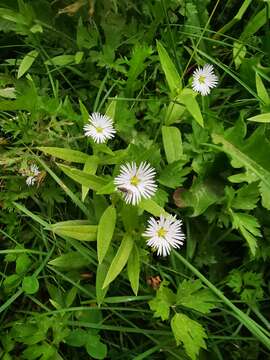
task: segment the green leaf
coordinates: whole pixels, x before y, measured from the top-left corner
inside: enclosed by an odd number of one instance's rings
[[[117,106],[117,97],[113,98],[115,99],[112,99],[107,107],[106,112],[105,114],[111,118],[113,121],[115,118],[115,117]]]
[[[255,122],[264,123],[269,123],[270,121],[270,113],[264,113],[259,115],[258,115],[248,118],[247,120]]]
[[[166,213],[164,209],[160,206],[153,200],[149,199],[143,199],[138,205],[138,207],[148,212],[153,215],[158,217],[159,216]]]
[[[60,55],[49,59],[45,61],[45,65],[56,66],[64,66],[69,65],[75,62],[75,56],[73,55]]]
[[[130,255],[128,261],[127,269],[128,271],[128,277],[133,291],[135,295],[137,295],[139,287],[140,264],[140,257],[139,250],[136,245],[135,243],[133,249],[133,250]]]
[[[201,348],[206,349],[206,344],[204,340],[207,336],[201,324],[191,319],[187,316],[183,314],[175,314],[171,321],[171,326],[177,345],[183,343],[185,350],[187,354],[192,360],[196,360],[197,357]]]
[[[97,359],[104,359],[107,355],[107,347],[105,343],[100,342],[100,337],[97,335],[89,335],[88,338],[86,345],[86,348],[87,352],[92,358]]]
[[[181,161],[177,161],[172,163],[168,165],[162,170],[158,179],[158,182],[163,185],[170,188],[174,189],[182,185],[186,178],[186,175],[191,172],[191,168],[187,167],[183,168],[183,164]]]
[[[64,173],[75,181],[85,186],[90,188],[92,190],[97,191],[107,184],[107,181],[104,179],[95,175],[87,174],[83,171],[65,165],[59,164],[57,164],[59,167]]]
[[[27,294],[32,294],[36,293],[39,289],[39,284],[38,280],[35,275],[31,275],[33,276],[28,276],[24,277],[23,281],[22,282],[22,287],[23,291]]]
[[[268,187],[262,182],[260,182],[259,187],[260,192],[262,201],[262,205],[268,210],[270,210],[270,192]]]
[[[71,346],[77,347],[81,347],[85,345],[88,339],[89,334],[84,330],[82,329],[73,329],[65,339],[65,343],[66,343]]]
[[[111,204],[104,212],[101,217],[98,225],[97,240],[97,247],[99,265],[103,260],[109,248],[113,235],[115,227],[116,221],[116,211],[115,209]]]
[[[119,274],[127,263],[129,256],[133,247],[133,243],[134,243],[133,239],[130,234],[125,234],[123,238],[120,246],[111,264],[107,274],[103,285],[103,289],[111,283]]]
[[[70,220],[69,221],[59,222],[52,225],[47,228],[52,231],[61,236],[66,236],[82,241],[94,241],[97,239],[97,235],[98,227],[95,225],[90,225],[88,220]]]
[[[170,314],[170,307],[176,304],[176,295],[167,287],[168,283],[167,281],[162,281],[158,290],[157,291],[156,297],[152,300],[149,301],[149,305],[152,311],[154,311],[154,317],[160,317],[163,321],[168,319]]]
[[[36,50],[33,50],[26,54],[21,63],[19,67],[17,77],[18,79],[24,75],[30,68],[35,60],[39,54],[40,53]]]
[[[70,252],[68,253],[55,258],[48,263],[49,265],[57,267],[68,270],[79,269],[81,268],[89,265],[89,260],[84,257],[78,252]]]
[[[16,272],[17,274],[21,274],[29,270],[30,267],[32,263],[28,255],[26,254],[19,254],[16,260]]]
[[[146,66],[144,62],[147,57],[151,55],[152,51],[151,47],[149,47],[145,45],[139,44],[135,44],[135,45],[132,52],[132,56],[129,62],[129,69],[127,73],[126,89],[125,91],[127,95],[127,96],[132,97],[135,90],[139,87],[141,83],[138,80],[139,75],[142,73]]]
[[[200,280],[184,280],[179,286],[177,292],[177,305],[182,305],[186,307],[190,308],[205,314],[209,313],[212,309],[216,307],[215,303],[216,299],[211,290],[202,288],[202,284]]]
[[[269,105],[270,103],[270,99],[268,93],[260,76],[256,71],[256,85],[257,93],[259,97],[265,105]]]
[[[95,175],[95,173],[96,173],[99,161],[98,157],[94,156],[92,156],[88,158],[84,165],[83,172],[84,172],[91,175]],[[82,201],[84,201],[90,189],[89,187],[82,185]]]
[[[193,208],[193,212],[192,216],[197,216],[202,214],[210,205],[214,204],[220,200],[221,192],[222,194],[222,189],[220,189],[219,184],[213,179],[207,179],[203,181],[197,179],[189,190],[190,191],[183,192],[181,195],[184,201],[184,203]]]
[[[249,214],[236,212],[231,211],[230,213],[232,218],[232,223],[234,228],[240,231],[240,232],[246,240],[249,246],[252,255],[255,255],[256,251],[257,245],[256,237],[260,237],[261,235],[259,228],[260,228],[260,225],[255,217]]]
[[[269,147],[268,143],[261,138],[260,134],[257,132],[243,149],[242,151],[234,145],[223,138],[222,136],[215,134],[212,135],[213,141],[215,143],[222,143],[222,148],[220,149],[229,155],[234,159],[232,165],[235,167],[244,167],[252,173],[258,177],[264,184],[266,188],[270,191],[270,172],[268,171],[269,163],[268,159],[266,157],[269,152]]]
[[[38,147],[37,149],[41,151],[46,154],[52,155],[52,156],[66,161],[78,163],[82,163],[91,162],[95,163],[99,160],[96,156],[91,156],[79,151],[70,149],[53,147]]]
[[[232,208],[246,210],[251,210],[255,208],[258,201],[259,196],[259,192],[257,183],[253,183],[246,185],[242,186],[238,191],[237,189],[236,195],[233,199],[231,205]]]
[[[197,93],[190,89],[186,88],[185,88],[178,97],[179,102],[185,105],[187,110],[199,125],[203,127],[204,125],[204,121],[201,112],[200,108],[196,99]]]
[[[168,83],[170,90],[172,94],[176,92],[176,90],[182,88],[181,79],[175,66],[167,52],[163,46],[160,42],[157,42],[157,47],[160,60],[162,68],[165,74],[166,79]]]
[[[166,126],[162,126],[162,132],[163,144],[166,156],[167,161],[169,164],[179,160],[182,158],[183,154],[182,141],[181,134],[178,128],[170,126],[170,127]]]
[[[107,292],[109,287],[108,286],[104,288],[103,289],[103,284],[107,273],[108,273],[109,268],[109,264],[108,262],[104,260],[103,263],[99,264],[98,265],[96,272],[96,294],[97,302],[99,306],[102,304]]]
[[[181,99],[181,96],[178,95],[170,102],[168,107],[167,108],[165,118],[165,125],[168,126],[174,123],[179,122],[181,121],[181,117],[184,113],[186,109],[186,107],[180,104],[179,103]]]
[[[242,62],[245,57],[246,53],[247,50],[245,45],[242,43],[238,41],[234,41],[233,46],[233,59],[235,64],[235,68],[238,69],[240,66]]]
[[[80,109],[82,116],[83,119],[83,123],[88,123],[89,119],[89,115],[88,111],[85,106],[82,102],[83,101],[79,100]]]

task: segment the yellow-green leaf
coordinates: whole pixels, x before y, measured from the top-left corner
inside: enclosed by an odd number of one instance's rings
[[[197,122],[197,123],[203,127],[204,123],[200,108],[196,99],[196,95],[198,95],[191,89],[184,88],[178,98],[181,103],[183,103],[188,111]]]
[[[170,126],[163,126],[162,129],[162,134],[163,144],[166,156],[167,161],[168,163],[172,163],[176,161],[181,159],[183,154],[182,144],[182,140],[180,131],[178,128]]]
[[[59,167],[64,173],[75,181],[85,186],[90,188],[92,190],[97,191],[105,185],[107,184],[107,181],[102,178],[95,175],[87,174],[83,171],[62,164],[58,164]]]
[[[33,50],[26,54],[21,63],[19,67],[17,77],[18,79],[24,75],[30,68],[35,60],[39,54],[40,53],[36,50]]]
[[[79,151],[65,148],[51,147],[38,147],[37,149],[41,151],[46,154],[48,154],[52,156],[66,161],[78,163],[84,163],[87,161],[91,162],[90,161],[92,160],[96,162],[97,157],[95,156],[89,155]]]
[[[127,262],[133,247],[134,242],[133,239],[130,234],[125,234],[123,238],[120,246],[111,264],[105,279],[103,286],[103,288],[106,288],[119,274],[122,270],[126,264]]]
[[[116,211],[114,207],[113,206],[109,206],[104,212],[101,217],[99,223],[98,227],[97,240],[97,248],[99,264],[100,262],[101,264],[109,248],[110,243],[112,239],[115,227],[116,219]]]
[[[181,89],[181,79],[175,66],[167,52],[163,46],[160,42],[157,42],[157,47],[160,60],[162,68],[165,74],[166,79],[171,93],[175,93],[176,89]]]
[[[160,216],[161,214],[165,214],[165,210],[161,207],[154,201],[150,199],[143,199],[138,205],[138,207],[148,212],[154,216]]]
[[[69,221],[59,222],[50,226],[48,229],[61,236],[66,236],[82,241],[95,241],[97,238],[97,228],[99,228],[95,225],[90,225],[88,221],[86,220],[71,220]]]
[[[259,115],[258,115],[248,118],[247,120],[255,122],[264,123],[269,123],[270,121],[270,113],[264,113]]]

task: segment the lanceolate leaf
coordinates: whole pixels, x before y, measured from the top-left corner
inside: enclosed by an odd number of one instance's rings
[[[196,94],[193,90],[186,88],[185,88],[178,97],[179,102],[180,102],[185,105],[188,111],[200,126],[204,127],[204,121],[201,112],[200,108],[196,99]]]
[[[50,226],[49,229],[57,234],[61,236],[66,236],[82,241],[95,241],[97,238],[97,231],[98,227],[95,225],[90,225],[88,221],[82,220],[72,220],[70,221],[66,221],[57,223]]]
[[[166,156],[167,161],[168,163],[172,163],[176,161],[181,159],[183,155],[182,142],[181,134],[179,129],[175,127],[169,126],[163,126],[162,128],[162,132],[163,144]]]
[[[98,159],[97,157],[92,155],[92,156],[79,151],[70,149],[53,147],[38,147],[38,150],[42,151],[43,153],[48,154],[52,156],[66,161],[78,163],[84,163],[87,161],[91,162],[92,161],[96,163]]]
[[[99,226],[98,224],[97,245],[98,257],[99,263],[103,263],[102,262],[106,254],[113,236],[116,220],[116,211],[114,207],[113,206],[109,206],[104,212],[100,219]]]
[[[133,239],[130,234],[125,234],[123,238],[120,246],[111,264],[105,279],[103,286],[103,288],[106,288],[119,274],[127,263],[128,259],[133,247]]]
[[[21,63],[19,67],[18,73],[17,76],[18,79],[24,75],[30,68],[38,55],[39,54],[37,50],[33,50],[26,54]]]
[[[181,87],[181,79],[175,66],[167,52],[163,46],[160,42],[157,42],[157,47],[160,60],[162,68],[165,74],[166,79],[168,83],[171,93],[175,93],[176,89],[180,89]]]
[[[99,160],[97,156],[89,156],[84,165],[83,171],[87,174],[94,175],[96,172],[98,165]],[[89,187],[82,185],[82,201],[84,201],[90,189]]]
[[[65,174],[80,184],[90,188],[92,190],[97,191],[107,184],[107,181],[104,179],[95,175],[87,174],[83,171],[62,164],[58,164],[58,165]]]

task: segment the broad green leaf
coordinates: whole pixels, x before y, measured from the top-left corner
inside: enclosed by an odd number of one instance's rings
[[[100,336],[98,335],[88,335],[88,337],[86,345],[86,349],[89,356],[94,359],[102,359],[106,358],[107,354],[107,347],[105,343],[100,342]]]
[[[154,201],[150,199],[143,199],[138,205],[138,207],[148,212],[153,215],[158,217],[159,216],[162,214],[164,215],[166,213],[164,209],[161,207]]]
[[[247,120],[255,122],[264,123],[269,123],[270,121],[270,113],[264,113],[259,115],[258,115],[248,118]]]
[[[197,92],[196,94],[193,90],[186,88],[181,92],[181,93],[178,98],[180,102],[186,106],[186,108],[191,115],[199,125],[203,127],[204,125],[204,121],[201,112],[200,108],[196,99]]]
[[[249,214],[237,212],[230,211],[230,215],[231,213],[233,227],[239,231],[243,236],[247,242],[250,249],[252,255],[255,255],[257,246],[257,242],[256,237],[260,237],[261,235],[259,228],[260,228],[260,225],[255,217]]]
[[[259,30],[268,20],[267,16],[266,5],[262,10],[258,12],[248,21],[246,26],[240,37],[240,40],[244,40],[249,38]]]
[[[179,160],[181,159],[183,155],[182,140],[180,131],[178,128],[170,126],[170,127],[166,126],[162,126],[162,134],[163,144],[166,156],[167,161],[169,164]]]
[[[208,289],[204,289],[200,280],[184,280],[179,286],[177,292],[177,305],[182,305],[186,307],[190,308],[205,314],[210,312],[214,308],[216,307],[215,300],[216,302],[216,297],[214,296],[212,291]]]
[[[260,137],[256,138],[253,142],[246,146],[241,150],[231,143],[226,140],[221,136],[216,134],[212,134],[213,142],[217,144],[221,143],[223,145],[220,149],[232,157],[233,161],[238,162],[231,164],[235,167],[243,167],[243,166],[258,177],[265,185],[269,192],[270,190],[270,172],[264,168],[261,164],[262,164],[268,167],[269,160],[265,158],[268,148],[265,144],[265,155],[263,152],[261,157],[260,149],[261,150],[263,143],[260,143]]]
[[[163,281],[160,285],[159,289],[157,290],[156,297],[152,300],[149,301],[149,305],[152,311],[154,311],[154,317],[160,317],[163,321],[168,319],[170,314],[170,310],[171,306],[175,305],[176,301],[176,296],[173,292],[172,290],[167,287],[168,283],[167,281]]]
[[[22,287],[23,291],[27,294],[32,294],[36,293],[39,289],[39,284],[38,280],[35,275],[31,275],[33,276],[28,276],[24,277],[22,283]]]
[[[55,57],[54,57],[45,61],[46,66],[47,65],[60,66],[64,66],[69,65],[75,62],[75,56],[73,55],[60,55]]]
[[[28,22],[28,20],[24,15],[14,11],[10,9],[4,8],[0,8],[0,17],[1,17],[6,20],[19,24],[24,25],[29,25]]]
[[[140,256],[139,251],[136,245],[135,243],[132,251],[129,257],[128,262],[127,268],[128,272],[128,277],[133,291],[135,295],[137,295],[139,286],[140,263]]]
[[[76,65],[77,63],[78,65],[81,61],[84,55],[84,52],[80,51],[76,52],[76,53],[74,57]]]
[[[71,346],[77,347],[81,347],[85,345],[87,341],[89,335],[85,330],[81,329],[73,329],[65,339],[65,343],[66,343]]]
[[[175,66],[167,52],[163,46],[160,42],[157,42],[157,47],[160,60],[162,68],[165,74],[166,79],[171,92],[173,95],[176,91],[176,90],[181,88],[182,87],[180,75],[179,75],[177,70]]]
[[[107,181],[104,179],[95,175],[87,174],[84,171],[61,164],[57,164],[62,171],[68,176],[80,184],[90,188],[92,190],[97,191],[105,185],[107,184]]]
[[[97,235],[98,227],[95,225],[90,225],[88,221],[86,220],[71,220],[69,221],[59,222],[52,225],[48,228],[48,229],[61,236],[67,236],[77,240],[84,241],[94,241],[97,239]]]
[[[243,185],[240,189],[238,189],[233,200],[232,199],[231,207],[237,209],[247,210],[251,210],[255,208],[259,198],[259,192],[257,183],[252,183],[247,185]]]
[[[19,254],[16,260],[16,273],[18,274],[22,274],[29,270],[30,266],[31,266],[32,262],[28,255],[26,254]]]
[[[209,206],[219,201],[222,194],[222,187],[220,188],[219,184],[213,179],[207,179],[203,181],[197,179],[192,185],[189,190],[182,193],[181,196],[183,199],[185,204],[193,208],[193,212],[192,216],[198,216],[202,214]]]
[[[99,264],[101,264],[109,248],[113,235],[115,227],[116,221],[116,212],[115,208],[111,205],[106,209],[101,217],[98,225],[97,240],[97,246],[98,258]]]
[[[73,251],[75,252],[70,252],[68,253],[55,258],[47,263],[52,266],[58,267],[62,269],[69,270],[79,269],[83,267],[89,266],[89,260],[84,257],[78,252]]]
[[[259,97],[262,101],[264,104],[269,105],[270,103],[270,99],[268,93],[260,76],[257,72],[256,74],[256,85],[257,93]]]
[[[182,343],[187,354],[192,360],[196,360],[198,355],[201,348],[206,349],[206,344],[204,340],[207,336],[201,324],[191,319],[187,315],[176,313],[171,321],[171,326],[177,345],[179,345]]]
[[[87,159],[84,165],[83,172],[84,172],[91,175],[95,175],[98,165],[99,161],[98,157],[94,156],[89,156],[88,161]],[[89,187],[82,185],[82,201],[84,201],[90,189]]]
[[[125,234],[123,238],[120,246],[111,264],[105,279],[103,286],[103,288],[107,287],[119,274],[127,263],[129,256],[132,250],[134,241],[130,234]]]
[[[38,147],[37,149],[41,151],[46,154],[48,154],[52,156],[66,161],[78,163],[83,163],[90,162],[92,161],[96,163],[98,158],[97,157],[92,155],[88,155],[82,152],[75,150],[63,148],[51,147]]]
[[[19,67],[17,77],[18,79],[24,75],[30,68],[35,60],[39,54],[40,53],[36,50],[33,50],[26,54],[21,63]]]

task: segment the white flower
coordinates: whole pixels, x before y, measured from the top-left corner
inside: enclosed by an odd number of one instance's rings
[[[154,169],[148,163],[144,162],[140,163],[139,167],[135,164],[137,163],[133,162],[125,164],[120,167],[120,175],[115,178],[114,182],[118,190],[122,192],[126,203],[134,205],[138,204],[142,198],[149,198],[153,196],[157,189],[154,178],[156,173]]]
[[[202,95],[204,96],[209,94],[211,89],[217,86],[218,82],[218,77],[215,75],[213,66],[209,64],[205,64],[202,69],[200,67],[195,70],[193,74],[193,78],[192,85],[193,90],[198,92]]]
[[[101,113],[93,112],[90,116],[89,120],[89,124],[84,125],[84,128],[85,136],[92,137],[95,143],[103,143],[108,139],[109,139],[113,138],[116,131],[113,126],[113,120],[106,115],[99,114]]]
[[[26,184],[29,186],[33,186],[37,180],[37,176],[41,173],[40,172],[37,166],[33,164],[34,165],[31,165],[29,170],[26,172],[25,176],[27,176],[26,180]]]
[[[148,238],[147,244],[157,250],[157,255],[168,256],[172,248],[179,248],[183,243],[185,239],[185,235],[183,233],[181,228],[182,224],[182,220],[177,220],[175,216],[170,215],[166,217],[161,215],[158,221],[152,217],[149,219],[147,228],[143,235]]]

